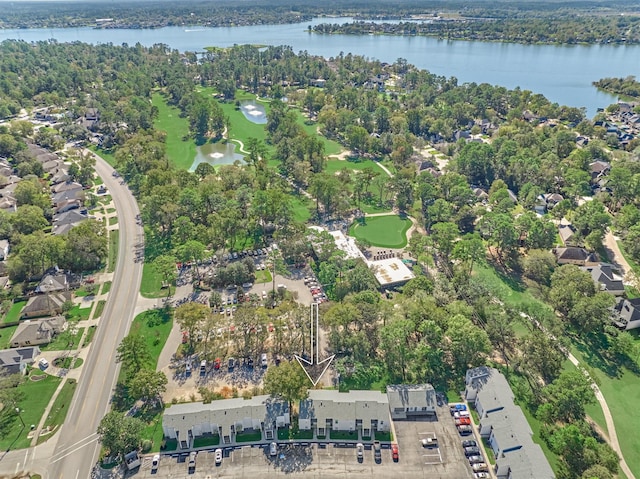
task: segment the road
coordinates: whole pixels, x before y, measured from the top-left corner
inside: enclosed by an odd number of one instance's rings
[[[109,409],[109,403],[116,381],[119,368],[115,361],[117,347],[128,331],[133,317],[142,275],[142,263],[135,262],[135,245],[143,240],[143,231],[136,221],[136,216],[139,212],[136,200],[126,186],[112,176],[114,169],[100,158],[96,157],[95,171],[100,175],[113,198],[119,219],[119,244],[118,255],[112,287],[87,360],[65,422],[61,429],[56,447],[43,476],[50,479],[69,479],[88,478],[98,458],[100,445],[97,440],[96,429],[101,419]]]

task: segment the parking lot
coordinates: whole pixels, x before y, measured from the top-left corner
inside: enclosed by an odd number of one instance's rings
[[[394,427],[399,450],[399,462],[393,462],[389,444],[383,445],[381,464],[375,462],[371,444],[365,444],[364,458],[361,463],[357,461],[355,444],[297,444],[280,443],[276,457],[269,456],[268,444],[224,449],[224,457],[221,465],[215,466],[214,449],[198,452],[195,473],[188,474],[187,454],[162,455],[159,468],[155,473],[151,471],[151,456],[146,456],[139,470],[129,477],[144,478],[191,478],[196,479],[285,477],[298,478],[390,478],[394,476],[402,478],[457,479],[471,479],[472,475],[461,445],[461,438],[457,432],[447,406],[438,407],[438,418],[431,421],[395,421]],[[422,447],[421,439],[436,435],[439,448],[428,449]]]

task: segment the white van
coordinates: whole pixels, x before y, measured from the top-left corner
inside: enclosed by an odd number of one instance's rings
[[[38,363],[40,369],[44,371],[45,370],[49,367],[49,363],[45,358],[41,358]]]
[[[470,412],[467,410],[463,410],[465,411],[458,411],[454,413],[454,418],[458,419],[456,418],[470,417]]]

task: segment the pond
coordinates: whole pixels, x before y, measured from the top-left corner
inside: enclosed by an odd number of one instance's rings
[[[267,124],[267,118],[266,111],[263,105],[255,101],[251,100],[249,101],[242,101],[240,107],[240,108],[246,119],[253,123],[258,124]]]
[[[192,173],[200,163],[208,163],[213,166],[226,165],[234,164],[237,160],[244,165],[244,156],[238,153],[235,153],[235,144],[230,142],[224,143],[221,142],[217,143],[207,143],[196,148],[197,153],[193,163],[189,169]]]

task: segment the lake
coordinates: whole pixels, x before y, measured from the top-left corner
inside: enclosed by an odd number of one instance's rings
[[[236,145],[230,142],[219,142],[217,143],[206,143],[197,147],[196,150],[196,156],[191,166],[188,171],[193,172],[200,163],[208,163],[213,166],[230,165],[238,161],[242,164],[245,164],[244,156],[235,152]]]
[[[604,77],[625,77],[629,75],[640,76],[640,45],[602,45],[578,46],[527,45],[472,41],[449,41],[417,36],[341,35],[325,35],[309,33],[306,26],[325,22],[342,23],[351,20],[347,18],[318,19],[298,24],[208,28],[190,27],[168,27],[150,30],[100,30],[89,28],[0,30],[0,39],[21,39],[27,41],[54,39],[61,42],[79,41],[88,43],[141,44],[148,46],[163,43],[181,51],[201,51],[206,46],[226,47],[238,44],[290,45],[296,52],[303,51],[329,58],[343,54],[351,53],[391,63],[402,57],[419,67],[439,75],[454,76],[461,82],[491,83],[511,88],[518,87],[542,94],[552,101],[571,106],[586,108],[589,118],[595,114],[598,107],[605,107],[617,98],[599,91],[590,83]]]

